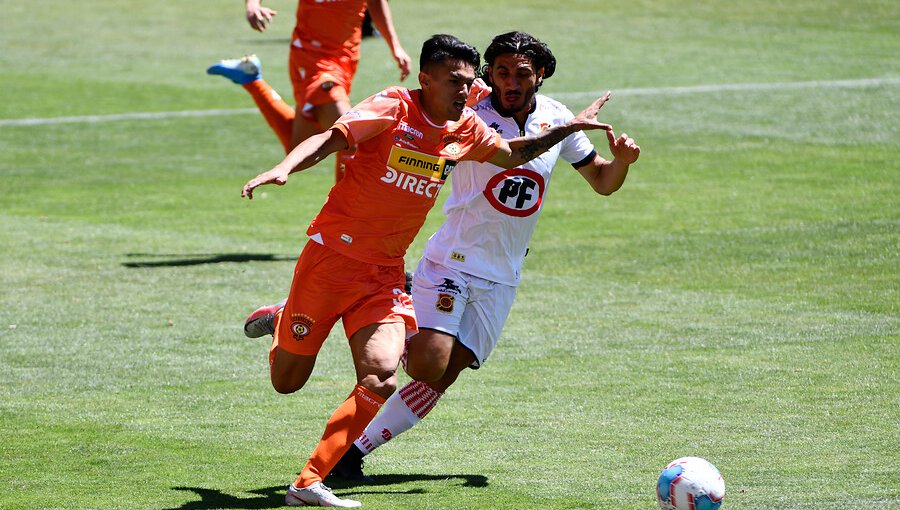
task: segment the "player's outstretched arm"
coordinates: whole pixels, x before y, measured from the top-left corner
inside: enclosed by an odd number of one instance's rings
[[[269,184],[284,185],[287,181],[289,175],[295,172],[301,171],[314,165],[332,153],[349,148],[347,140],[343,133],[337,129],[331,129],[308,138],[291,151],[281,162],[271,169],[260,174],[246,183],[242,189],[241,196],[252,200],[253,190],[259,186]]]
[[[603,129],[608,131],[613,128],[608,124],[601,123],[596,119],[600,109],[610,96],[610,92],[607,92],[566,124],[552,127],[537,135],[531,135],[503,141],[500,148],[489,161],[493,164],[505,168],[513,168],[531,160],[545,152],[571,134],[579,131]]]
[[[245,4],[247,21],[253,29],[263,33],[274,16],[277,15],[277,11],[260,5],[260,0],[246,0]]]
[[[400,44],[399,39],[394,28],[390,9],[387,0],[374,0],[368,2],[367,5],[373,24],[381,34],[387,44],[396,63],[401,73],[400,80],[403,81],[410,74],[412,62],[410,57]]]
[[[618,190],[624,182],[630,166],[637,160],[640,154],[640,148],[631,137],[624,133],[618,139],[612,130],[607,130],[607,135],[610,151],[613,157],[613,161],[608,161],[597,154],[592,162],[577,169],[597,193],[604,195],[609,195]]]

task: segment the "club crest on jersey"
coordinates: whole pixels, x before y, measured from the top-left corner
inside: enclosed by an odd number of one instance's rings
[[[541,174],[529,169],[516,168],[500,172],[490,179],[483,193],[491,205],[497,210],[510,216],[525,217],[532,215],[540,209],[545,188],[545,181]]]
[[[419,195],[423,195],[429,198],[436,198],[437,194],[455,165],[456,161],[423,153],[394,145],[391,149],[387,164],[387,173],[379,179],[384,183],[392,184],[398,188]]]
[[[461,146],[462,140],[459,136],[452,134],[447,134],[442,138],[442,142],[444,145],[443,151],[448,154],[452,156],[456,156],[461,152],[462,148]]]
[[[294,314],[290,317],[292,321],[291,326],[291,331],[293,336],[296,341],[301,341],[310,333],[311,329],[315,322],[312,318],[304,314]]]
[[[439,293],[436,303],[436,310],[437,310],[443,313],[452,313],[454,306],[455,297],[451,294],[445,293]]]

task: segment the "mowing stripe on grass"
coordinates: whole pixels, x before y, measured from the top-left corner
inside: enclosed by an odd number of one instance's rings
[[[886,77],[864,79],[769,83],[718,84],[676,87],[648,88],[637,88],[614,90],[614,95],[647,96],[742,91],[791,90],[813,88],[861,88],[900,84],[900,77]],[[553,98],[568,99],[586,97],[598,97],[607,91],[564,92],[553,94]]]
[[[258,108],[248,109],[224,109],[154,112],[80,116],[45,118],[33,118],[0,120],[0,126],[26,126],[73,123],[94,123],[127,120],[153,120],[183,117],[197,117],[239,115],[258,113]]]
[[[618,89],[614,94],[635,96],[646,95],[665,95],[741,91],[787,90],[814,88],[858,88],[900,84],[900,77],[886,77],[864,79],[769,83],[718,84],[676,87]],[[0,126],[28,126],[73,123],[93,123],[126,120],[152,120],[182,117],[197,117],[239,115],[257,113],[255,107],[245,109],[225,109],[135,113],[45,118],[33,118],[0,120]],[[606,91],[584,91],[580,92],[564,92],[552,94],[556,99],[571,99],[585,97],[598,97]]]

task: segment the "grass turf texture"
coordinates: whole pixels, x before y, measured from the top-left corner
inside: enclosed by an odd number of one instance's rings
[[[543,90],[577,110],[606,88],[615,92],[602,117],[637,138],[644,151],[622,190],[609,199],[596,197],[565,164],[559,167],[526,265],[522,287],[498,349],[483,370],[465,374],[426,421],[368,458],[373,486],[336,488],[339,495],[361,499],[371,509],[653,508],[655,478],[666,462],[683,455],[705,456],[722,470],[728,489],[725,509],[900,508],[898,385],[898,157],[900,7],[894,2],[674,2],[669,0],[623,4],[590,1],[554,2],[392,2],[396,26],[413,57],[428,34],[449,31],[484,49],[491,35],[516,28],[530,31],[550,44],[560,65]],[[258,115],[26,126],[0,125],[0,171],[7,188],[0,209],[0,509],[101,508],[191,509],[276,507],[352,380],[348,348],[336,329],[307,387],[290,397],[275,394],[266,380],[266,342],[244,340],[239,327],[249,310],[284,296],[306,225],[321,205],[331,179],[330,162],[296,177],[283,189],[261,189],[252,203],[239,201],[240,185],[281,158],[280,148]],[[202,71],[214,60],[256,51],[263,59],[265,77],[287,96],[286,50],[294,4],[273,1],[280,14],[268,33],[259,36],[244,25],[241,2],[53,2],[36,12],[25,3],[8,6],[0,22],[0,61],[7,70],[0,119],[241,108],[253,107],[242,90]],[[397,75],[381,40],[367,40],[353,95],[355,101],[395,81]],[[658,87],[873,79],[889,80],[866,86],[839,85],[675,93]],[[436,209],[407,257],[412,265],[441,218]]]

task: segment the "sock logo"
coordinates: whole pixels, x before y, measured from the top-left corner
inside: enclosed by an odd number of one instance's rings
[[[387,441],[391,440],[393,436],[389,429],[385,428],[381,431],[381,435],[384,440]]]

